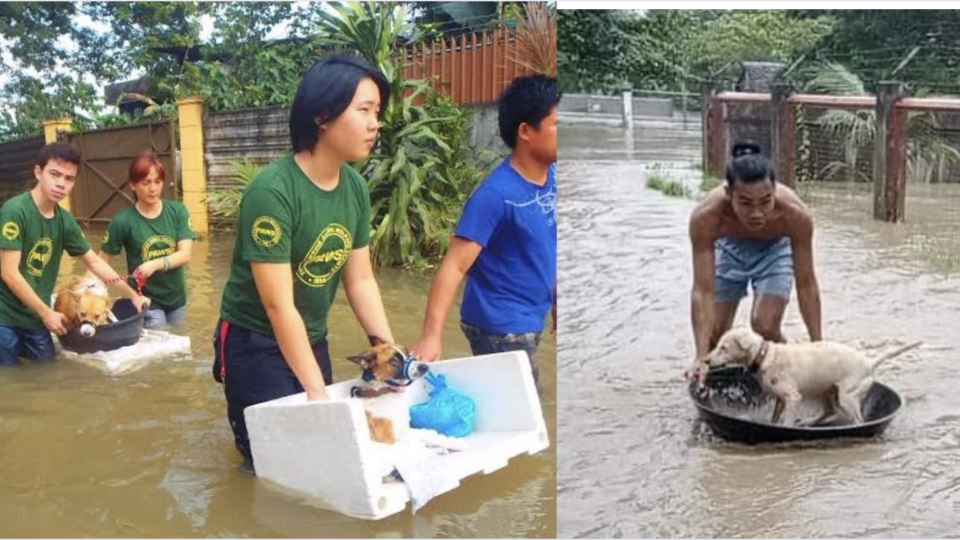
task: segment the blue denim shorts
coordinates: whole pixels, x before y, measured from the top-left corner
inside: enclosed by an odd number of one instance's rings
[[[747,285],[752,283],[754,295],[762,294],[776,296],[789,300],[794,282],[794,272],[791,240],[787,237],[776,239],[764,240],[721,238],[715,242],[716,266],[716,283],[715,288],[717,301],[738,301],[747,295]]]

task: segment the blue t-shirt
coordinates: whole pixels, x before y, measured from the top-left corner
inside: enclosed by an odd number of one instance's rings
[[[455,234],[460,237],[477,242],[483,249],[469,272],[460,313],[464,322],[490,332],[503,334],[512,333],[542,332],[546,316],[552,305],[556,278],[557,229],[556,220],[556,162],[549,168],[547,182],[542,188],[526,180],[510,165],[510,160],[506,158],[476,190],[466,203]]]

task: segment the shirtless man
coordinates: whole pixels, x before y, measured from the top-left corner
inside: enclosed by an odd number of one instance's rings
[[[703,359],[732,324],[740,301],[746,296],[748,283],[752,283],[754,293],[751,315],[751,327],[769,341],[785,342],[780,328],[795,278],[800,311],[812,342],[821,340],[821,310],[819,289],[813,265],[812,240],[814,227],[810,211],[794,191],[783,185],[776,185],[773,165],[760,154],[760,148],[754,144],[737,143],[732,150],[733,160],[726,169],[726,184],[711,191],[692,213],[689,229],[693,252],[694,278],[691,301],[691,317],[697,353],[692,367],[686,374],[688,378],[697,378],[700,385],[705,383],[707,367]]]

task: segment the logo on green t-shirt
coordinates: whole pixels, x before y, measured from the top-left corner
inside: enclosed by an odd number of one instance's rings
[[[105,244],[109,242],[109,238],[110,238],[109,234],[109,230],[107,230],[104,235],[102,242],[102,244]]]
[[[6,239],[11,241],[15,240],[19,237],[20,233],[19,225],[13,221],[9,221],[4,223],[2,227],[2,236]]]
[[[36,277],[42,277],[43,271],[45,267],[52,257],[53,251],[53,241],[49,238],[39,238],[28,254],[26,268],[29,274]]]
[[[276,245],[281,241],[282,231],[279,222],[271,216],[260,216],[254,222],[252,228],[252,236],[255,243],[263,247],[268,248]]]
[[[323,287],[345,263],[350,254],[352,246],[352,236],[346,228],[338,224],[331,224],[322,231],[298,267],[297,276],[305,284],[312,287]]]
[[[156,235],[149,238],[144,242],[141,252],[141,257],[144,262],[174,254],[176,250],[176,242],[169,236]]]

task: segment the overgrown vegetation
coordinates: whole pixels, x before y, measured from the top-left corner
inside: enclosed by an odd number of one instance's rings
[[[708,192],[721,184],[722,180],[708,176],[702,176],[696,192],[692,189],[682,180],[673,178],[670,175],[658,170],[654,170],[647,174],[646,186],[651,189],[658,191],[668,196],[695,199],[699,199]]]

